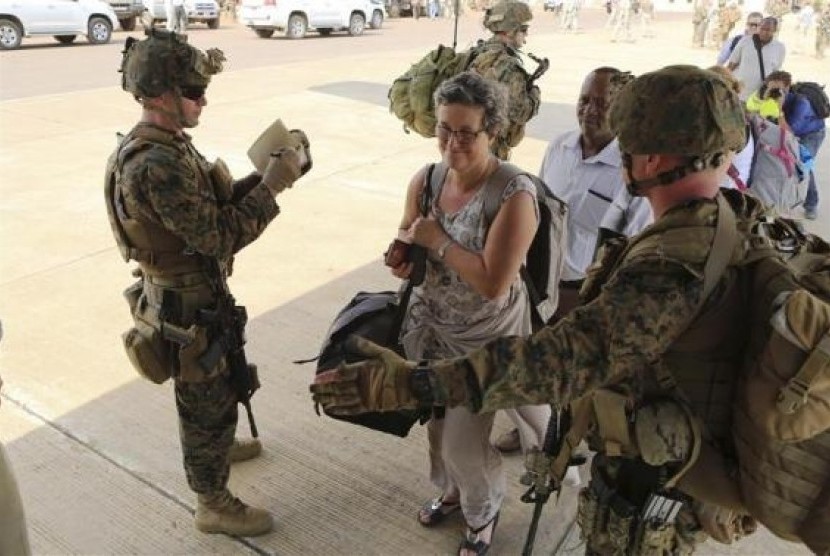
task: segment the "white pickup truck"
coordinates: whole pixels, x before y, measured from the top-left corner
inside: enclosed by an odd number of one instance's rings
[[[205,23],[211,29],[215,29],[219,28],[220,22],[220,5],[214,0],[185,0],[184,4],[188,23]],[[166,21],[167,17],[165,2],[164,0],[143,0],[145,10],[142,16],[142,22],[145,27],[147,26]]]
[[[379,0],[243,0],[239,10],[239,20],[254,31],[260,38],[270,38],[276,30],[283,31],[288,38],[297,39],[303,38],[309,30],[314,30],[325,37],[335,31],[344,30],[355,36],[362,34],[367,25],[373,28],[380,28],[386,15],[383,3]]]
[[[102,0],[0,0],[0,49],[6,50],[15,49],[20,46],[23,37],[51,35],[61,44],[70,44],[80,35],[85,35],[90,43],[102,44],[110,41],[113,30],[119,28],[119,21],[111,6]]]

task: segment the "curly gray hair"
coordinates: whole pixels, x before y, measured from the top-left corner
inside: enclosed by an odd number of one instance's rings
[[[442,105],[458,104],[475,107],[482,107],[484,111],[484,118],[483,125],[488,134],[494,135],[505,125],[507,118],[507,94],[506,89],[501,83],[486,79],[473,71],[465,71],[445,80],[436,90],[433,97],[435,109]]]

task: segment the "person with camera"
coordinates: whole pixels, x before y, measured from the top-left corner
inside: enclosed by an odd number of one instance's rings
[[[751,93],[746,102],[746,108],[749,113],[757,113],[762,117],[778,125],[786,125],[786,119],[784,118],[783,107],[791,81],[791,76],[788,72],[782,71],[774,71],[765,79],[763,85],[757,90]]]
[[[400,339],[407,359],[430,360],[465,355],[499,336],[528,336],[531,332],[531,305],[520,272],[538,224],[535,185],[527,175],[518,175],[509,182],[500,195],[501,205],[489,226],[484,205],[488,181],[503,164],[490,150],[501,128],[508,124],[506,91],[502,85],[469,70],[443,82],[435,93],[437,144],[442,163],[420,169],[410,181],[397,242],[418,245],[428,250],[425,279],[412,292]],[[494,412],[474,413],[464,406],[435,412],[427,424],[431,480],[442,492],[423,506],[417,516],[421,526],[434,527],[460,508],[468,528],[459,549],[461,555],[483,554],[490,545],[506,489],[501,457],[489,441],[494,421]],[[396,278],[408,279],[414,268],[401,248],[391,248],[385,261]],[[426,187],[429,201],[426,216],[422,216],[421,204]]]
[[[248,506],[227,489],[231,462],[249,459],[261,453],[260,440],[235,441],[239,402],[246,402],[258,385],[254,366],[246,364],[240,344],[229,335],[240,331],[225,326],[231,316],[244,329],[244,307],[236,306],[226,284],[235,254],[258,238],[281,210],[274,199],[311,167],[307,140],[300,130],[295,131],[303,140],[272,153],[266,168],[235,182],[222,159],[210,162],[196,149],[185,129],[195,128],[207,103],[206,92],[212,76],[222,71],[225,56],[220,49],[202,51],[188,44],[180,34],[151,29],[144,40],[127,37],[121,65],[122,88],[140,104],[141,115],[135,126],[121,139],[107,162],[105,198],[112,232],[122,258],[140,266],[132,274],[141,278],[125,292],[135,324],[123,337],[126,353],[140,375],[158,384],[173,379],[184,468],[189,486],[197,495],[195,527],[202,532],[247,536],[269,533],[274,523],[268,510]],[[253,385],[244,400],[236,387],[243,372]]]

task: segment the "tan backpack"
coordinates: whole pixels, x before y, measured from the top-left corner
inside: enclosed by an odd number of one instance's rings
[[[819,238],[804,234],[795,222],[783,218],[757,224],[750,239],[757,243],[744,260],[751,277],[751,320],[743,370],[737,392],[733,429],[739,464],[740,490],[749,513],[777,535],[788,540],[802,542],[818,554],[830,554],[830,245]]]

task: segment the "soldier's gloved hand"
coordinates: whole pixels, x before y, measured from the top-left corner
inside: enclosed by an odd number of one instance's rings
[[[300,157],[301,161],[301,175],[305,175],[311,168],[313,164],[310,148],[310,144],[305,132],[299,129],[291,129],[289,132],[301,146],[303,151]]]
[[[388,411],[400,409],[415,409],[420,405],[410,389],[410,374],[416,363],[407,361],[391,350],[382,347],[357,336],[348,339],[345,346],[348,350],[368,359],[359,363],[345,364],[336,369],[318,374],[310,388],[315,404],[319,404],[328,413],[343,415],[358,414],[373,411]]]
[[[289,148],[285,148],[270,154],[270,159],[262,175],[262,182],[266,185],[273,195],[277,195],[285,189],[291,187],[296,180],[301,176],[300,162],[298,153],[293,149]]]

